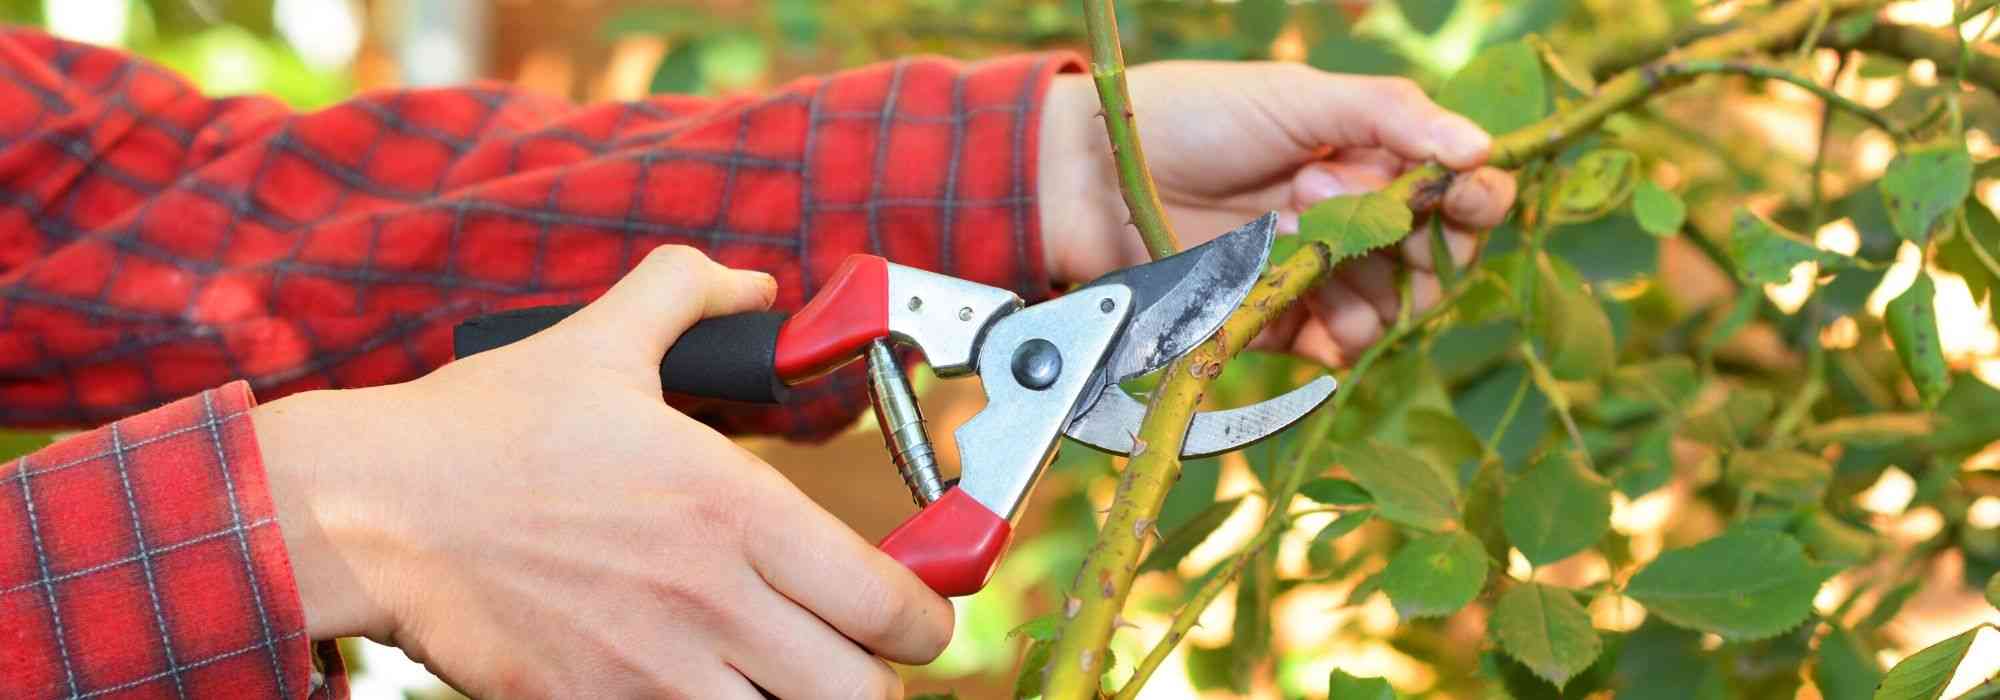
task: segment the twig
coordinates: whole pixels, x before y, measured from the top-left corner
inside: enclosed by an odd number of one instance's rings
[[[1122,195],[1131,217],[1130,222],[1137,230],[1151,257],[1158,259],[1172,254],[1178,250],[1178,240],[1166,217],[1139,140],[1132,103],[1125,77],[1125,65],[1116,24],[1114,0],[1085,0],[1083,4],[1090,46],[1092,78],[1100,101],[1106,131],[1113,154]]]

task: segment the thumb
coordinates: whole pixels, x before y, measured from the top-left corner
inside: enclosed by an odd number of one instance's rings
[[[649,364],[656,363],[688,327],[707,317],[767,309],[775,298],[776,282],[768,273],[729,268],[714,261],[695,248],[682,245],[664,245],[653,250],[602,296],[564,321],[611,353],[632,353],[635,358]]]

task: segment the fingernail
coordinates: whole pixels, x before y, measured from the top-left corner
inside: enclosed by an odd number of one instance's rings
[[[1309,165],[1297,175],[1294,182],[1296,193],[1302,205],[1310,205],[1346,193],[1348,189],[1342,181],[1324,168]]]
[[[1491,145],[1491,137],[1475,124],[1464,118],[1459,117],[1445,120],[1437,131],[1434,153],[1441,159],[1457,167],[1468,167],[1484,160]]]
[[[1278,213],[1277,226],[1278,232],[1282,234],[1296,234],[1298,231],[1298,214],[1286,211]]]

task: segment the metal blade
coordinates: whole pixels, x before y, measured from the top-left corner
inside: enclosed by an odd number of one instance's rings
[[[1113,272],[1084,287],[1113,283],[1129,286],[1133,294],[1133,309],[1126,328],[1105,358],[1100,374],[1109,386],[1158,369],[1211,336],[1246,297],[1262,270],[1275,233],[1276,217],[1275,211],[1202,245],[1153,262]]]
[[[1333,394],[1338,384],[1330,375],[1322,377],[1278,397],[1244,407],[1212,412],[1199,412],[1192,418],[1182,451],[1183,458],[1198,458],[1235,450],[1282,431],[1318,407]],[[1147,407],[1115,384],[1105,386],[1092,407],[1069,424],[1064,432],[1071,438],[1099,450],[1122,455],[1129,455]]]

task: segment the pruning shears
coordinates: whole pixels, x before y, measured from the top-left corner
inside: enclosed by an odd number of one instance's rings
[[[942,596],[968,595],[981,589],[1004,551],[1027,500],[1064,436],[1109,454],[1132,454],[1145,407],[1119,384],[1159,369],[1211,337],[1254,286],[1273,240],[1277,215],[1269,214],[1204,244],[1156,261],[1111,273],[1053,299],[1030,306],[1009,291],[858,254],[850,256],[797,313],[755,312],[704,319],[683,333],[661,362],[662,385],[669,392],[737,401],[781,404],[789,387],[807,382],[856,359],[867,358],[870,397],[889,452],[920,509],[879,544]],[[941,475],[915,397],[891,344],[914,345],[938,377],[978,376],[987,397],[986,406],[954,431],[962,464],[957,480]],[[1182,456],[1199,457],[1235,450],[1276,433],[1320,406],[1336,389],[1333,377],[1323,376],[1284,395],[1245,407],[1194,414],[1188,429]],[[526,338],[578,310],[579,306],[546,306],[499,312],[470,319],[456,328],[454,349],[460,358]]]

